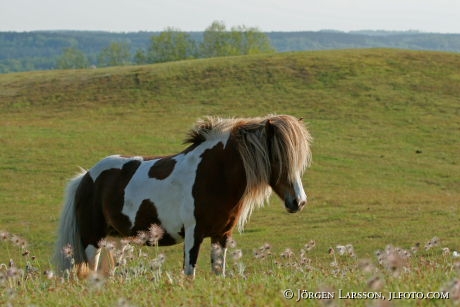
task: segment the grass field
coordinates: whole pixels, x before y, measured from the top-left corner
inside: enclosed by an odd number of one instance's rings
[[[236,306],[291,305],[298,299],[298,290],[335,292],[335,300],[300,299],[302,305],[336,304],[340,306],[371,305],[426,305],[441,306],[460,303],[460,260],[452,252],[460,250],[460,54],[375,49],[292,53],[196,60],[155,65],[86,70],[36,72],[0,75],[0,230],[18,236],[5,235],[0,244],[0,304],[47,306],[56,305],[67,306],[232,305]],[[225,280],[210,273],[208,241],[201,247],[196,280],[190,281],[181,276],[182,246],[159,248],[135,247],[136,257],[109,278],[98,277],[79,281],[47,276],[42,272],[52,269],[50,261],[66,181],[82,167],[89,168],[103,157],[113,153],[143,155],[167,154],[182,151],[185,134],[197,119],[206,115],[233,116],[256,116],[269,113],[285,113],[304,118],[314,138],[312,166],[303,177],[309,200],[309,206],[297,215],[287,214],[279,200],[273,195],[270,205],[254,213],[244,233],[233,236],[238,243],[229,256],[230,274]],[[450,299],[406,299],[400,300],[338,299],[340,288],[343,295],[352,292],[381,292],[388,298],[390,292],[411,291],[424,292],[450,290]],[[151,268],[151,262],[161,252],[167,260],[159,267]],[[261,259],[258,249],[267,242],[270,253]],[[293,289],[295,296],[290,301],[283,297],[284,289]],[[11,258],[19,270],[14,274],[8,266]],[[26,239],[28,253],[23,252],[19,238]],[[242,258],[231,260],[234,250],[243,254]],[[305,245],[312,240],[316,245],[307,252]],[[342,255],[340,246],[354,246]],[[436,242],[426,250],[425,245],[434,237]]]

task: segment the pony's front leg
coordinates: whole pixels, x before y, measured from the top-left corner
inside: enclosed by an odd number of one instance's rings
[[[199,251],[200,246],[203,240],[202,236],[196,234],[195,226],[185,228],[184,251],[184,274],[193,278],[195,277],[195,269]]]
[[[224,237],[217,237],[219,238],[213,237],[211,239],[211,264],[213,272],[217,275],[221,275],[225,277],[226,260],[227,244],[227,238],[226,236]]]

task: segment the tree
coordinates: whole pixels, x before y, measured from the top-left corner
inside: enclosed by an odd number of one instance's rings
[[[175,28],[168,28],[159,35],[152,37],[150,46],[147,53],[147,59],[149,63],[154,63],[174,61],[187,59],[195,57],[196,53],[196,44],[190,37],[190,35]]]
[[[231,31],[227,31],[224,23],[217,21],[215,21],[206,29],[203,35],[203,41],[201,45],[201,53],[203,57],[210,57],[227,56],[253,54],[259,53],[274,52],[274,50],[267,35],[256,28],[250,28],[243,26],[232,27]]]
[[[205,58],[223,56],[236,55],[232,47],[229,33],[226,29],[225,23],[219,21],[215,21],[203,32],[203,41],[201,45],[201,56]]]
[[[98,66],[117,66],[126,65],[130,63],[131,54],[130,53],[130,47],[128,43],[116,42],[112,42],[108,47],[104,48],[98,56]]]
[[[75,69],[86,68],[90,65],[87,58],[83,52],[75,48],[66,48],[63,53],[57,60],[57,68],[60,69]]]
[[[134,57],[134,62],[136,65],[140,65],[148,63],[147,62],[147,57],[146,52],[142,49],[138,49],[135,54]]]
[[[234,45],[240,54],[251,54],[264,53],[275,52],[275,50],[272,46],[270,40],[267,35],[256,28],[248,28],[245,26],[238,26],[232,28],[232,45]]]

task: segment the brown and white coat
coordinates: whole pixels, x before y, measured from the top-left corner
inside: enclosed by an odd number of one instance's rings
[[[204,238],[210,237],[212,244],[222,247],[223,252],[212,249],[213,270],[217,273],[225,274],[225,258],[226,244],[235,225],[242,229],[254,208],[263,205],[273,189],[284,201],[288,212],[296,212],[304,206],[307,200],[302,184],[301,175],[310,162],[311,156],[310,148],[311,136],[300,121],[290,116],[282,115],[247,119],[232,119],[208,118],[197,123],[190,133],[186,142],[191,144],[184,151],[175,155],[155,158],[131,157],[115,155],[104,158],[89,170],[72,179],[68,186],[54,258],[61,272],[72,265],[62,252],[62,248],[68,244],[73,246],[75,264],[87,263],[92,270],[97,270],[100,251],[99,241],[109,235],[136,236],[139,231],[145,231],[153,224],[159,225],[164,231],[163,237],[159,240],[158,245],[169,245],[184,242],[184,273],[194,276],[199,249]]]

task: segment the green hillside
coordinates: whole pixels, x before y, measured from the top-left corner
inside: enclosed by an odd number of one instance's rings
[[[255,116],[270,113],[285,113],[304,118],[314,138],[312,166],[303,177],[310,205],[296,216],[285,213],[279,200],[273,195],[271,205],[254,213],[244,234],[234,236],[244,254],[250,258],[253,250],[268,241],[277,255],[287,247],[297,248],[314,238],[317,247],[310,255],[315,264],[327,266],[330,260],[326,250],[339,244],[352,244],[360,257],[373,258],[375,251],[389,244],[409,248],[418,242],[423,245],[434,236],[441,238],[441,246],[460,251],[459,225],[460,220],[460,54],[373,49],[359,50],[304,52],[197,60],[153,65],[82,70],[35,72],[0,75],[0,228],[25,237],[45,267],[51,253],[65,184],[78,170],[78,166],[89,168],[102,157],[113,153],[154,155],[178,152],[184,148],[182,141],[195,120],[206,115],[233,116]],[[183,247],[166,248],[169,269],[179,271]],[[208,244],[203,244],[197,275],[209,273]],[[0,264],[8,261],[12,250],[0,248]],[[247,260],[248,270],[258,271]],[[441,256],[440,249],[428,255]],[[436,290],[442,282],[436,279]]]

